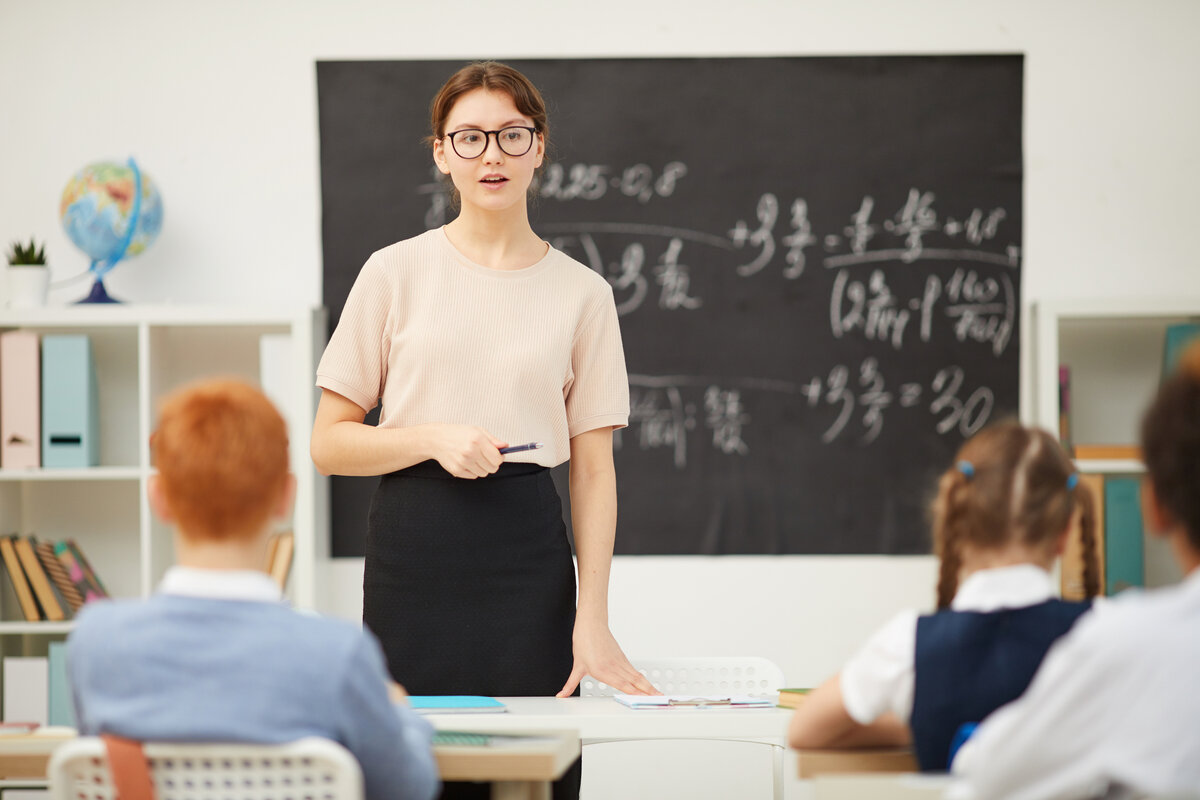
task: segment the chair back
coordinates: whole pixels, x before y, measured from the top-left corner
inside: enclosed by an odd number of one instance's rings
[[[310,737],[282,744],[146,742],[143,747],[158,800],[363,800],[361,768],[352,754],[338,743],[324,738]],[[66,743],[56,749],[48,765],[49,800],[117,800],[103,740],[97,737],[82,737]]]
[[[731,694],[761,697],[774,695],[784,684],[783,671],[767,658],[749,656],[745,657],[689,657],[633,659],[632,663],[661,693],[701,695]],[[586,675],[580,684],[581,696],[612,696],[615,692],[613,688]]]

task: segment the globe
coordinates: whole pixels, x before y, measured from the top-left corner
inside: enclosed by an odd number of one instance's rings
[[[119,302],[108,296],[103,284],[103,277],[122,260],[140,254],[155,241],[162,227],[163,207],[159,192],[150,177],[141,170],[132,157],[124,164],[109,162],[94,163],[79,169],[63,189],[60,206],[60,219],[69,239],[91,259],[89,270],[95,278],[91,293],[79,302]]]

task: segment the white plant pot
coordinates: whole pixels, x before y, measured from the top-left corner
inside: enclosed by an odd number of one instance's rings
[[[48,292],[50,271],[47,265],[27,265],[13,264],[8,266],[6,276],[8,305],[12,308],[28,308],[46,305]]]

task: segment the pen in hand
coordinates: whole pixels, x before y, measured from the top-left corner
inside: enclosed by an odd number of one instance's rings
[[[542,448],[544,444],[540,442],[531,442],[523,444],[510,446],[499,449],[499,453],[504,454],[533,450]]]

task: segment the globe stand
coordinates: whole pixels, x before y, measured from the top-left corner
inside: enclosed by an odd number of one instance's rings
[[[75,304],[96,303],[120,303],[121,301],[114,299],[107,293],[103,284],[102,279],[97,278],[94,283],[88,296],[80,300]]]

